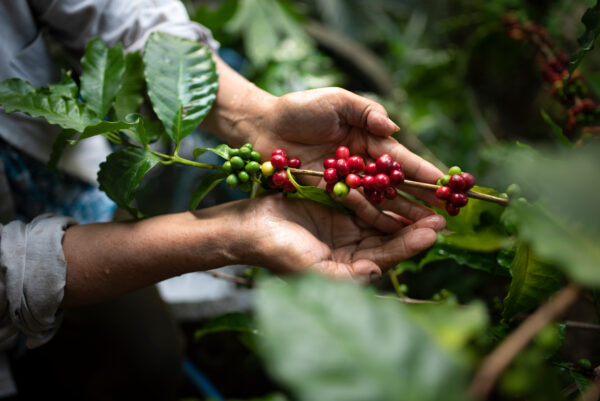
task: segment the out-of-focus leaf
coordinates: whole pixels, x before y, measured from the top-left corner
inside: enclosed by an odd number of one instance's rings
[[[256,306],[258,327],[262,335],[259,339],[259,348],[268,370],[274,378],[291,390],[299,401],[329,400],[362,401],[465,400],[466,375],[465,367],[443,349],[429,331],[431,326],[425,327],[421,320],[428,316],[421,313],[418,320],[414,316],[418,311],[408,311],[407,306],[394,300],[378,298],[352,283],[337,281],[314,275],[308,275],[285,283],[269,281],[260,283]]]
[[[286,193],[286,197],[293,199],[307,199],[333,208],[344,213],[349,213],[349,210],[340,203],[331,198],[328,192],[324,189],[312,186],[302,186],[297,182],[289,170],[287,170],[288,177],[296,189],[296,192],[292,193]]]
[[[191,196],[189,206],[189,210],[195,210],[198,206],[204,197],[226,177],[227,177],[228,173],[224,171],[218,171],[212,173],[205,177],[199,185],[194,191]]]
[[[195,40],[181,38],[162,32],[153,32],[146,43],[143,59],[148,93],[154,111],[163,124],[167,133],[173,142],[177,144],[197,127],[208,113],[215,99],[218,85],[218,77],[210,49]]]
[[[491,225],[500,225],[498,223],[500,216],[504,210],[504,206],[494,203],[473,198],[469,198],[467,205],[463,207],[457,216],[449,217],[445,211],[439,210],[443,215],[448,216],[446,227],[450,231],[462,234],[467,233],[473,233],[478,231]],[[496,196],[500,195],[497,191],[491,188],[475,186],[472,191]]]
[[[439,243],[451,245],[462,248],[466,250],[471,250],[477,252],[491,252],[498,251],[505,248],[510,245],[510,240],[507,236],[505,230],[500,230],[498,226],[486,228],[474,233],[456,233],[445,235],[439,237]]]
[[[122,120],[128,115],[132,113],[138,113],[144,99],[144,94],[145,84],[143,72],[143,62],[139,51],[128,53],[125,57],[125,68],[120,89],[116,95],[113,106],[117,119]]]
[[[436,261],[445,260],[453,260],[460,264],[477,270],[481,270],[493,274],[507,276],[508,272],[506,268],[497,263],[497,252],[477,252],[459,247],[441,243],[436,243],[427,253],[419,263],[419,269],[427,265]]]
[[[524,243],[520,243],[517,248],[515,257],[510,267],[512,278],[508,294],[504,301],[503,319],[510,319],[518,313],[528,313],[539,305],[557,290],[561,287],[562,275],[552,266],[539,260],[532,252],[529,246]]]
[[[578,66],[587,52],[591,51],[594,47],[595,40],[600,32],[600,1],[597,1],[594,6],[586,10],[581,20],[585,27],[585,30],[582,35],[577,39],[580,47],[571,57],[569,63],[569,72],[572,73]]]
[[[58,172],[58,164],[64,150],[69,142],[73,140],[78,136],[77,132],[71,129],[63,129],[59,134],[54,142],[48,163],[48,170]]]
[[[130,212],[135,217],[140,219],[144,215],[134,207],[130,206],[134,199],[136,191],[140,184],[142,179],[147,172],[159,162],[158,158],[148,151],[138,148],[126,148],[117,151],[111,154],[107,157],[106,161],[100,164],[100,169],[98,173],[98,181],[102,190],[117,204]]]
[[[552,132],[559,143],[568,148],[572,147],[572,143],[569,140],[564,134],[563,129],[543,110],[541,110],[541,115],[543,119],[547,122],[550,127]]]
[[[94,38],[87,43],[84,55],[81,60],[82,72],[80,79],[81,85],[81,95],[91,110],[93,110],[101,120],[105,117],[112,106],[114,100],[121,87],[121,81],[125,68],[124,50],[121,43],[118,43],[114,46],[108,49],[102,39],[98,38]]]

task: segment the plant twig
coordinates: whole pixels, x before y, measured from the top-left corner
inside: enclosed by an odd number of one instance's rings
[[[245,279],[244,278],[232,275],[218,271],[206,271],[204,272],[216,278],[218,278],[226,280],[233,282],[237,284],[243,285],[248,287],[252,287],[253,284],[251,280]]]
[[[600,331],[600,324],[596,324],[584,322],[572,321],[565,321],[566,327],[569,328],[573,328],[589,330]]]
[[[480,400],[484,400],[492,389],[497,379],[508,366],[514,358],[530,341],[541,329],[564,313],[577,299],[581,288],[574,284],[569,284],[531,315],[518,327],[498,346],[484,359],[471,383],[469,391],[473,399]]]
[[[499,204],[505,206],[509,205],[509,199],[507,199],[491,195],[481,193],[469,190],[465,193],[469,197],[482,200]],[[436,191],[440,187],[439,185],[409,180],[404,180],[403,186],[408,186],[423,189]],[[294,174],[317,176],[323,177],[323,172],[311,170],[303,169],[289,168],[290,172]]]
[[[390,299],[396,300],[396,301],[409,304],[440,304],[441,302],[426,300],[416,299],[405,296],[398,296],[380,295],[376,295],[377,298]]]

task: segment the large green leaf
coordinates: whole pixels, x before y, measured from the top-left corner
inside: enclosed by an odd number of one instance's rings
[[[224,171],[218,171],[212,173],[205,177],[199,185],[194,191],[191,196],[189,206],[189,210],[195,210],[204,197],[226,177],[227,177],[228,173]]]
[[[529,246],[524,243],[520,243],[517,248],[516,254],[510,267],[512,278],[508,294],[504,301],[503,319],[510,319],[518,313],[528,313],[560,288],[562,279],[562,275],[552,266],[539,260],[532,252]]]
[[[430,249],[425,256],[419,261],[419,269],[433,262],[443,260],[453,260],[461,265],[467,266],[473,269],[480,270],[493,274],[506,276],[508,273],[507,269],[502,266],[498,263],[498,256],[497,252],[479,252],[438,242],[435,246]]]
[[[428,317],[424,314],[417,320],[407,306],[394,300],[378,298],[353,283],[334,281],[321,276],[309,275],[285,283],[270,281],[260,283],[256,304],[257,320],[260,333],[259,348],[271,375],[290,390],[301,401],[360,401],[465,400],[465,367],[439,345],[420,321]]]
[[[47,123],[58,125],[65,129],[71,129],[81,133],[88,125],[97,123],[99,120],[95,114],[83,104],[75,99],[63,96],[69,91],[59,90],[54,92],[50,91],[46,88],[35,88],[30,84],[19,79],[9,79],[0,83],[0,106],[8,113],[17,111],[25,113],[33,117],[40,117],[46,119]]]
[[[70,71],[66,71],[62,70],[61,73],[61,81],[57,83],[49,84],[48,89],[49,94],[60,96],[70,99],[76,99],[78,94],[78,88],[76,83],[73,79]]]
[[[138,148],[124,148],[113,153],[108,156],[105,162],[100,164],[100,169],[98,173],[98,180],[101,190],[105,191],[108,196],[120,206],[129,211],[134,217],[139,218],[144,217],[136,208],[131,206],[132,201],[134,200],[136,191],[140,184],[142,179],[147,172],[159,162],[158,158],[148,151]]]
[[[154,110],[164,126],[169,137],[177,144],[197,127],[208,113],[215,99],[218,85],[218,78],[211,51],[197,41],[177,37],[161,32],[153,32],[147,42],[143,58],[144,62],[144,70],[149,96]]]
[[[145,83],[144,79],[142,58],[139,52],[132,52],[125,55],[125,70],[122,79],[121,86],[115,97],[113,106],[117,119],[122,120],[129,114],[138,112],[143,102],[144,98]]]
[[[592,50],[596,39],[600,31],[600,1],[597,1],[594,6],[586,10],[581,20],[585,27],[585,30],[582,35],[577,39],[580,47],[571,57],[569,64],[569,71],[572,72],[576,69],[582,60],[586,53]]]
[[[121,80],[125,70],[124,53],[121,42],[108,49],[102,39],[94,38],[87,43],[84,55],[81,60],[82,68],[82,73],[80,78],[81,86],[81,95],[91,110],[95,112],[97,116],[103,119],[111,108],[116,95],[118,93],[122,83]]]

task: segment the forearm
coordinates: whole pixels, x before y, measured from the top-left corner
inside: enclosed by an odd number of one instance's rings
[[[236,243],[236,237],[232,237],[231,229],[235,227],[226,214],[220,213],[220,208],[212,208],[204,211],[166,215],[135,222],[117,222],[72,226],[66,232],[63,239],[63,249],[67,265],[66,282],[62,307],[69,307],[102,301],[147,286],[165,279],[192,271],[210,269],[238,262],[232,251]],[[214,215],[209,215],[208,210],[212,210]]]
[[[233,146],[240,146],[248,142],[254,143],[254,137],[265,124],[265,119],[277,98],[265,91],[257,87],[235,71],[217,56],[214,56],[219,76],[219,87],[216,100],[210,112],[202,124],[202,127],[220,138],[227,143]]]

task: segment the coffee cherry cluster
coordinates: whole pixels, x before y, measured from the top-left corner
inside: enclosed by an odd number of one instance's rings
[[[438,180],[437,184],[441,186],[437,189],[435,194],[438,199],[446,201],[446,211],[450,216],[454,216],[458,215],[460,208],[464,207],[468,202],[468,197],[466,193],[469,190],[475,185],[475,179],[472,174],[466,172],[462,172],[459,166],[454,166],[449,169],[448,174],[443,176]]]
[[[400,163],[394,160],[391,155],[387,154],[380,155],[376,161],[365,164],[363,158],[357,155],[351,156],[348,147],[340,146],[336,151],[336,158],[328,158],[323,163],[325,170],[323,176],[327,184],[326,189],[338,197],[343,198],[349,193],[349,189],[363,187],[365,195],[372,204],[380,204],[384,198],[394,199],[397,194],[395,186],[404,183],[404,175]],[[365,173],[361,178],[360,173]]]
[[[222,167],[225,172],[229,173],[226,179],[226,183],[230,188],[234,189],[239,186],[243,191],[248,192],[252,189],[252,177],[256,177],[260,167],[261,154],[254,150],[251,144],[248,143],[239,148],[231,149],[229,153],[229,159],[224,162]]]
[[[280,188],[287,192],[295,192],[296,190],[289,178],[286,171],[286,167],[295,168],[301,168],[301,161],[297,158],[289,158],[285,150],[279,148],[274,150],[271,156],[271,160],[263,163],[260,167],[262,174],[267,180],[267,185],[272,189],[276,189]]]
[[[567,130],[574,130],[578,124],[593,123],[600,117],[600,108],[596,102],[592,99],[588,98],[585,98],[578,101],[572,106],[567,110],[568,117],[568,121],[566,126]]]

